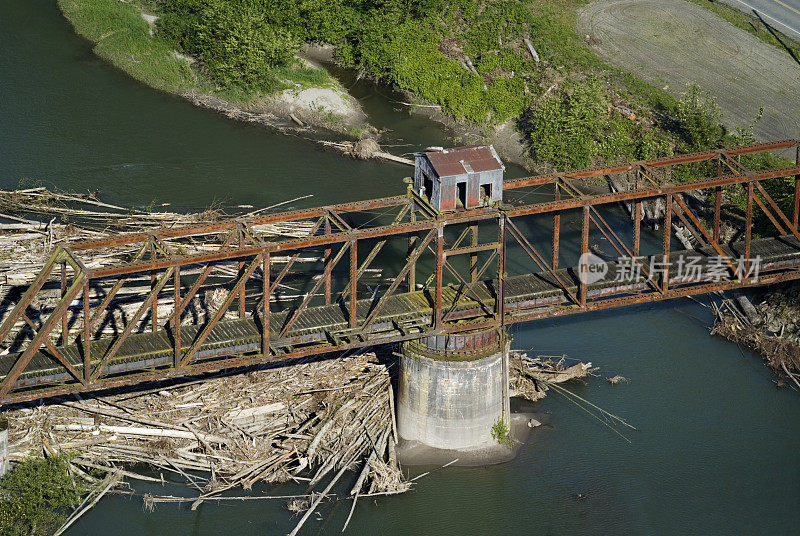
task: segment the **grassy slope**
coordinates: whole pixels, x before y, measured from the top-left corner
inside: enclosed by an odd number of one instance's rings
[[[144,20],[139,11],[134,5],[116,0],[58,0],[59,8],[75,29],[78,34],[95,43],[94,52],[138,80],[156,89],[172,92],[207,89],[207,84],[203,83],[192,69],[188,62],[175,56],[173,47],[164,40],[151,36],[149,24]]]
[[[176,55],[174,45],[157,34],[151,36],[150,25],[141,15],[141,10],[152,11],[155,5],[147,0],[124,2],[117,0],[58,0],[59,8],[72,25],[77,33],[95,44],[94,52],[101,57],[139,81],[153,88],[169,92],[180,93],[194,90],[246,104],[260,95],[255,92],[246,92],[235,89],[221,89],[200,70],[194,67],[186,60]],[[333,81],[324,70],[299,65],[291,68],[286,67],[273,69],[275,82],[273,87],[277,90],[298,86],[303,87],[330,87]]]

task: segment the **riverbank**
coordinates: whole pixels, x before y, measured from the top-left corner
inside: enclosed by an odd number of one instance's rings
[[[227,53],[222,59],[208,47],[215,43],[197,43],[200,22],[221,32],[219,39],[235,31],[230,13],[197,11],[177,0],[157,5],[138,0],[129,4],[109,0],[60,0],[58,5],[79,34],[95,43],[95,53],[149,86],[173,93],[231,118],[328,141],[380,139],[360,105],[322,65],[335,63],[358,70],[359,76],[383,80],[404,91],[408,113],[424,115],[456,132],[456,144],[493,143],[504,160],[541,173],[664,156],[730,144],[712,109],[697,108],[688,115],[681,113],[682,83],[658,89],[641,80],[659,84],[649,73],[608,58],[616,67],[607,64],[606,40],[585,20],[610,2],[585,3],[575,0],[563,0],[556,6],[529,0],[520,11],[503,1],[478,10],[469,1],[464,6],[417,14],[394,25],[386,22],[382,9],[363,13],[356,8],[352,17],[366,17],[363,29],[349,19],[339,29],[320,29],[297,14],[281,18],[272,6],[252,22],[285,31],[306,43],[287,64],[255,67],[249,51]],[[749,126],[758,115],[758,105],[716,94],[730,129]],[[775,131],[780,98],[770,100],[765,119],[757,125],[757,132]],[[689,7],[727,28],[728,22],[689,3],[673,1],[683,8],[673,16],[699,18]],[[658,10],[646,16],[635,15],[627,26],[642,28],[662,21]],[[721,133],[697,138],[698,119],[719,129]],[[373,33],[388,24],[383,53],[372,43]],[[721,55],[711,60],[725,70],[733,56]],[[758,42],[769,50],[760,55],[781,55],[773,46]],[[380,18],[375,29],[366,22],[370,16]],[[717,31],[706,38],[724,42]],[[727,18],[740,26],[742,21],[728,14]],[[333,16],[325,7],[319,18]],[[492,26],[499,16],[504,28]],[[731,124],[730,115],[744,114]],[[749,37],[743,29],[732,32]],[[207,9],[218,8],[209,0]]]
[[[356,138],[369,127],[363,110],[341,85],[321,67],[299,55],[293,65],[275,71],[275,91],[266,94],[222,88],[201,69],[197,67],[197,59],[179,52],[156,31],[158,17],[141,2],[121,2],[114,0],[58,0],[59,8],[78,34],[92,42],[94,53],[138,81],[156,89],[183,97],[197,105],[217,111],[233,119],[259,124],[286,133],[329,132]]]

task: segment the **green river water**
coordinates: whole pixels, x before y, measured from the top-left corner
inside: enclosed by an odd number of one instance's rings
[[[775,389],[772,376],[757,357],[707,333],[711,315],[693,301],[682,300],[514,326],[514,347],[534,349],[533,354],[565,354],[600,366],[600,376],[570,389],[633,424],[639,431],[629,431],[630,444],[554,392],[535,407],[550,423],[536,430],[513,462],[485,468],[447,468],[423,478],[409,494],[359,502],[348,534],[494,535],[551,534],[795,534],[800,532],[800,399],[795,391]],[[257,127],[236,123],[171,96],[145,88],[93,57],[89,44],[76,37],[51,0],[0,0],[0,188],[40,183],[74,191],[97,190],[103,200],[135,206],[169,203],[173,209],[197,210],[212,203],[265,205],[312,193],[306,204],[324,204],[400,193],[409,169],[400,165],[350,160],[300,138],[275,135]],[[71,529],[69,535],[266,535],[287,533],[295,524],[281,501],[205,504],[193,513],[187,506],[157,505],[154,512],[145,511],[140,497],[108,497]],[[354,89],[376,125],[393,129],[391,137],[413,145],[394,149],[395,153],[448,142],[435,124],[397,112],[376,88],[363,83]],[[303,534],[340,534],[350,502],[328,503],[304,528]],[[136,493],[188,494],[183,487],[135,485]],[[297,493],[301,489],[288,485],[253,490],[257,494]],[[613,386],[602,379],[619,373],[631,382]],[[578,233],[574,223],[566,222],[567,233]],[[508,176],[522,171],[509,167]]]

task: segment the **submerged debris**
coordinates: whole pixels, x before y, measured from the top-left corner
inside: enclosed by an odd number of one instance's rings
[[[591,362],[587,363],[578,362],[573,365],[566,365],[567,356],[541,356],[533,358],[522,352],[516,352],[512,351],[509,359],[510,371],[509,385],[513,395],[522,397],[530,401],[536,401],[545,397],[548,383],[561,383],[575,379],[582,379],[597,369],[592,367]]]
[[[800,389],[800,298],[798,294],[800,285],[793,284],[770,292],[762,296],[763,300],[755,307],[745,295],[738,295],[731,299],[726,299],[719,305],[712,302],[716,319],[711,333],[723,337],[760,354],[771,369],[783,379],[787,379]],[[778,385],[784,385],[782,379]]]

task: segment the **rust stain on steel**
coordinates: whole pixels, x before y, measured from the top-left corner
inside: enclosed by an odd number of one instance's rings
[[[515,207],[483,207],[451,213],[433,213],[407,195],[269,214],[246,220],[229,220],[206,225],[120,236],[56,247],[40,273],[0,326],[0,335],[7,336],[17,321],[33,324],[25,312],[60,263],[59,304],[42,320],[31,341],[23,341],[18,354],[9,355],[0,384],[0,403],[16,402],[60,394],[108,388],[266,362],[288,361],[298,357],[431,336],[443,336],[507,324],[728,289],[800,279],[800,239],[797,227],[800,198],[800,142],[782,141],[508,181],[505,188],[555,183],[555,200]],[[671,256],[669,223],[673,213],[723,257],[730,246],[719,244],[719,193],[722,186],[741,184],[748,193],[744,255],[766,251],[773,257],[760,280],[688,283],[665,274],[656,286],[644,266],[645,279],[631,284],[594,286],[576,283],[571,269],[558,269],[561,212],[581,208],[583,215],[580,250],[588,253],[590,224],[596,226],[620,254],[632,252],[596,210],[599,205],[628,201],[635,205],[632,250],[638,256],[642,200],[661,197],[667,205],[662,262]],[[150,280],[149,294],[119,336],[108,341],[92,338],[96,327],[133,273]],[[181,326],[180,320],[189,302],[202,289],[217,263],[235,263],[237,275],[226,296],[205,324]],[[367,299],[357,282],[389,238],[406,238],[410,246],[394,280],[383,292]],[[539,280],[537,293],[515,294],[506,272],[508,233],[541,269],[530,280]],[[658,185],[652,182],[657,168],[716,159],[717,175],[687,183]],[[585,195],[567,181],[635,170],[638,176],[633,191]],[[535,214],[552,214],[552,262],[547,262],[513,220]],[[799,147],[796,165],[759,172],[748,171],[731,157],[792,147]],[[81,260],[78,253],[141,243],[131,262],[90,270]],[[709,188],[716,190],[714,228],[709,232],[678,194]],[[271,312],[270,297],[279,296],[278,285],[289,275],[310,281],[298,307]],[[306,221],[311,228],[307,236],[264,242],[250,230],[254,225]],[[793,214],[787,217],[761,185],[762,180],[790,176],[796,180]],[[344,218],[349,213],[392,207],[403,208],[390,225],[358,226]],[[150,358],[147,351],[139,356],[132,332],[148,311],[155,337],[162,341]],[[766,214],[781,236],[773,242],[752,239],[753,201]],[[204,238],[217,250],[180,256],[167,239]],[[301,252],[310,248],[324,248],[324,269],[308,272],[296,267]],[[83,325],[71,342],[66,320],[72,301],[82,294]],[[350,260],[344,290],[333,296],[332,271],[349,250]],[[246,287],[260,266],[262,273],[252,320],[247,319]],[[156,322],[159,293],[174,295],[175,310],[163,325]],[[427,286],[422,292],[415,288],[415,275],[420,257],[431,252],[434,262],[426,267]],[[224,335],[235,326],[223,318],[233,306],[244,324],[254,335]],[[478,241],[477,224],[495,219],[497,239]],[[276,277],[271,277],[271,254],[288,251],[290,259]],[[379,239],[359,269],[357,246],[364,239]],[[460,349],[471,349],[484,342],[463,335],[446,343]],[[185,295],[181,289],[183,273],[190,268],[200,272]],[[464,225],[468,226],[454,243],[446,243],[445,229]],[[469,254],[467,269],[447,258]],[[497,266],[496,278],[481,279],[490,266]],[[330,305],[310,306],[319,289],[321,301]],[[102,290],[92,305],[90,290],[97,286]],[[408,294],[396,292],[407,279],[410,285]],[[56,346],[50,336],[61,335],[62,346]],[[48,354],[55,360],[53,365],[41,365]],[[478,270],[478,254],[489,256]],[[468,162],[473,169],[483,160],[477,157]],[[211,335],[212,331],[223,335],[219,345]],[[472,233],[469,245],[461,245],[468,233]],[[723,163],[732,174],[722,175]],[[444,269],[454,283],[446,282]]]
[[[116,267],[98,269],[88,272],[91,278],[111,277],[124,274],[163,269],[181,264],[207,263],[253,256],[268,251],[272,253],[289,251],[358,239],[377,238],[433,229],[441,222],[452,224],[477,222],[496,218],[499,210],[492,208],[482,208],[465,211],[439,215],[438,219],[360,229],[326,236],[292,239],[272,243],[262,247],[229,248],[215,253],[171,257],[160,261],[133,263]],[[659,197],[671,193],[682,193],[699,189],[757,181],[800,174],[800,165],[745,175],[732,175],[654,188],[650,188],[607,194],[600,194],[515,207],[504,211],[510,217],[550,213],[563,210]]]
[[[480,172],[492,170],[503,169],[503,165],[487,145],[476,145],[438,151],[429,151],[425,153],[436,171],[440,177],[466,174],[472,172]]]

